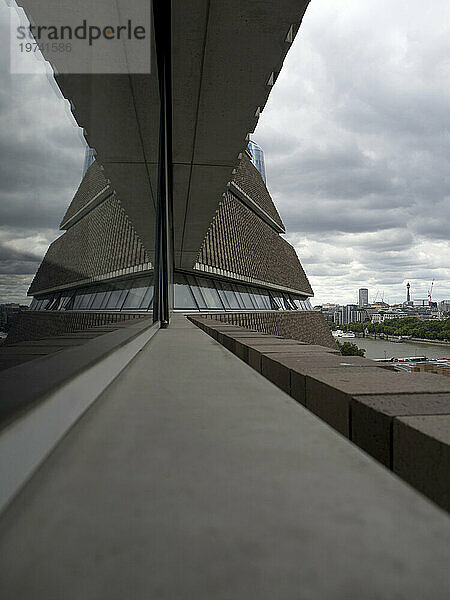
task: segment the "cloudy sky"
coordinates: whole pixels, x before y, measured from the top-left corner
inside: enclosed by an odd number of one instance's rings
[[[389,302],[403,300],[407,280],[415,298],[426,298],[431,279],[435,279],[433,298],[450,298],[450,196],[449,192],[450,54],[450,3],[446,0],[312,0],[300,30],[261,117],[254,138],[265,151],[268,185],[286,225],[289,241],[295,245],[315,292],[315,303],[334,301],[341,303],[355,302],[358,287],[368,287],[370,301],[379,292]]]
[[[301,28],[253,137],[265,150],[268,185],[316,293],[315,303],[331,301],[342,303],[355,302],[358,287],[368,287],[370,300],[377,294],[390,302],[403,300],[405,281],[410,280],[414,297],[425,298],[431,280],[435,278],[435,299],[450,298],[449,189],[449,97],[450,93],[448,48],[450,15],[447,0],[312,0]],[[27,288],[49,243],[59,235],[58,225],[80,181],[85,145],[68,109],[68,103],[58,95],[39,63],[33,63],[34,75],[10,75],[8,51],[0,53],[0,301],[24,301]],[[4,0],[0,0],[0,37],[8,40],[9,13]]]
[[[8,301],[30,302],[26,298],[26,292],[33,276],[50,242],[61,234],[58,230],[60,221],[81,179],[85,144],[69,110],[69,106],[51,83],[42,64],[29,55],[30,68],[36,74],[22,75],[10,75],[10,56],[8,50],[10,9],[0,0],[0,38],[4,43],[0,57],[0,303]]]

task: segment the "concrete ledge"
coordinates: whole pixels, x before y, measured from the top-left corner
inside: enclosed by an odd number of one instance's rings
[[[251,600],[345,599],[448,600],[449,521],[446,514],[329,427],[200,330],[176,318],[169,328],[160,331],[65,437],[0,519],[0,574],[2,600],[31,599],[172,599],[219,600],[233,598]]]
[[[391,470],[405,434],[406,423],[396,418],[406,416],[413,418],[417,415],[444,416],[450,414],[450,382],[447,377],[428,373],[399,373],[392,371],[392,365],[386,365],[360,357],[347,357],[330,348],[312,344],[306,344],[290,339],[285,339],[223,323],[213,319],[194,316],[190,320],[290,396]],[[436,480],[446,481],[448,476],[439,457],[447,456],[449,439],[441,437],[439,442],[425,444],[424,448],[430,447],[430,457],[421,457],[419,453],[424,451],[418,443],[410,444],[408,458],[398,457],[396,473],[405,472],[405,479],[413,484],[417,480],[417,487],[442,506],[449,507],[442,484],[434,485]],[[416,464],[430,462],[430,466],[416,473]],[[395,444],[393,430],[395,425],[398,439]],[[414,454],[417,450],[419,456],[415,461]],[[413,438],[413,434],[408,430],[408,436]]]
[[[393,471],[402,478],[446,510],[450,512],[450,414],[419,416],[395,417],[393,425]]]
[[[259,312],[255,311],[247,312],[208,313],[208,325],[215,319],[222,324],[226,323],[271,335],[280,336],[286,339],[293,339],[308,344],[318,344],[336,350],[337,346],[323,315],[316,311],[271,311]],[[196,324],[202,320],[201,315],[196,315]]]
[[[65,382],[121,346],[149,328],[152,324],[152,320],[148,318],[126,323],[121,328],[114,325],[103,334],[90,339],[91,334],[87,332],[86,344],[48,355],[48,350],[45,356],[14,367],[0,373],[0,427],[22,410],[28,407]],[[10,351],[15,348],[10,346]]]
[[[303,394],[302,399],[304,404],[304,388],[305,380],[304,376],[310,369],[316,369],[319,363],[321,368],[327,368],[347,366],[361,366],[376,367],[378,363],[359,357],[345,357],[338,354],[327,352],[317,352],[312,355],[307,353],[301,355],[284,354],[280,353],[275,355],[266,355],[262,357],[262,366],[261,373],[276,385],[285,391],[290,394],[293,389],[298,389],[303,385]],[[299,378],[303,376],[301,384]],[[300,395],[297,399],[300,401]]]
[[[261,373],[262,363],[262,358],[265,356],[289,355],[296,356],[302,355],[309,356],[317,354],[330,353],[337,353],[337,351],[316,345],[285,344],[281,343],[274,345],[265,344],[259,345],[256,342],[251,345],[249,343],[248,360],[248,364]]]
[[[87,409],[128,364],[158,330],[158,324],[139,323],[117,332],[110,333],[86,343],[83,347],[65,351],[12,369],[0,377],[1,406],[4,427],[0,432],[0,455],[2,459],[2,468],[0,472],[0,511],[7,505],[59,441]]]
[[[350,402],[353,397],[365,395],[379,395],[431,393],[441,393],[450,392],[450,382],[446,377],[428,374],[390,372],[380,368],[369,368],[365,367],[350,369],[322,369],[313,370],[306,375],[305,389],[306,406],[343,434],[349,436],[350,428]]]
[[[351,401],[351,440],[390,469],[393,467],[393,447],[392,430],[395,417],[442,414],[450,414],[450,394],[445,392],[440,394],[415,394],[393,395],[363,396],[354,396]]]
[[[251,339],[244,336],[235,338],[234,347],[232,350],[242,360],[248,363],[249,359],[249,352],[250,344],[258,342],[261,346],[276,345],[280,343],[280,338],[266,334],[257,334],[261,337],[257,338],[255,337]],[[284,340],[285,346],[292,345],[300,346],[300,342],[296,342],[295,340]]]

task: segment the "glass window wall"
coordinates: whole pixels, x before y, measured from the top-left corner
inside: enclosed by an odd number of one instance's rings
[[[145,296],[149,289],[149,285],[144,287],[134,287],[130,289],[121,309],[123,310],[139,310],[143,301]]]
[[[193,292],[187,282],[184,276],[180,274],[176,274],[174,281],[174,306],[178,309],[198,310],[198,307],[194,297]]]
[[[243,286],[235,286],[237,287],[237,291],[245,309],[250,310],[255,310],[255,306],[252,300],[248,289]]]
[[[226,309],[231,310],[237,310],[241,308],[241,306],[238,300],[236,293],[233,289],[231,285],[223,282],[220,282],[217,286],[218,292],[221,299]]]
[[[128,293],[128,289],[118,289],[111,291],[111,294],[108,299],[105,306],[105,310],[121,310],[125,299]]]
[[[174,277],[174,310],[186,311],[223,310],[227,311],[252,310],[312,310],[309,299],[289,293],[279,292],[251,286],[245,286],[215,279],[184,274],[176,273]],[[31,304],[31,310],[129,310],[150,311],[152,307],[154,291],[150,277],[142,277],[133,281],[122,281],[108,287],[104,284],[100,286],[69,292],[64,292],[43,298],[34,298]]]

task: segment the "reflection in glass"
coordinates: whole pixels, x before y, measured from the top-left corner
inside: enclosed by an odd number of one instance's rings
[[[284,309],[284,305],[282,296],[279,294],[273,294],[275,295],[271,295],[271,299],[272,299],[275,310],[280,310]]]
[[[253,287],[179,273],[175,273],[174,284],[174,310],[312,310],[310,300],[299,295]],[[77,291],[62,292],[43,298],[33,298],[30,308],[34,310],[151,310],[154,292],[151,278],[147,276],[133,281],[123,281],[112,284],[109,289],[103,284],[97,288],[81,289]]]
[[[123,310],[139,309],[145,295],[148,290],[148,286],[141,287],[131,288],[129,291],[125,301],[122,307]]]
[[[244,305],[244,308],[252,310],[256,309],[251,299],[250,293],[249,293],[248,289],[242,286],[237,286],[237,289],[239,293],[241,299]]]
[[[49,298],[46,298],[42,300],[42,303],[40,307],[40,310],[44,310],[48,307],[50,300]]]
[[[106,294],[106,292],[98,292],[94,294],[94,297],[90,308],[93,310],[98,310],[101,306]]]
[[[270,303],[268,293],[265,293],[261,290],[251,290],[253,291],[252,296],[253,302],[256,304],[257,308],[264,310],[270,310]]]
[[[221,301],[218,293],[214,285],[214,282],[201,278],[197,278],[197,281],[200,287],[203,297],[205,300],[208,309],[225,309]]]
[[[218,286],[218,292],[221,299],[226,309],[234,310],[242,308],[239,303],[235,292],[232,288],[230,284],[224,283],[221,282]]]
[[[89,310],[94,299],[94,294],[92,293],[83,294],[80,305],[80,310]]]
[[[103,297],[100,307],[101,310],[105,309],[106,306],[112,293],[112,291],[106,291]]]
[[[295,307],[291,302],[289,294],[284,294],[282,295],[283,301],[283,305],[286,310],[295,310]]]
[[[197,283],[195,278],[187,275],[186,279],[188,282],[198,307],[200,310],[208,308],[206,302]]]
[[[121,309],[126,296],[128,293],[128,289],[117,289],[112,291],[106,303],[105,308],[107,310],[119,310]]]
[[[60,297],[59,303],[58,310],[67,310],[73,297],[72,295],[64,295]]]
[[[54,297],[50,299],[48,304],[46,308],[46,310],[56,310],[58,307],[59,301],[59,297],[60,296],[56,295]]]
[[[147,290],[141,303],[140,308],[142,310],[148,310],[152,307],[153,301],[154,289],[153,285],[150,285]]]
[[[197,305],[194,298],[193,294],[189,286],[186,282],[184,276],[179,275],[175,278],[174,285],[174,309],[184,309],[197,310]]]

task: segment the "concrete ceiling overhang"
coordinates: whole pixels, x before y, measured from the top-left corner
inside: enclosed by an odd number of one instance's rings
[[[290,46],[298,29],[309,0],[172,0],[173,182],[175,267],[192,269],[206,233],[238,160],[239,153],[245,149],[247,134],[253,131]],[[96,149],[97,156],[143,242],[150,251],[154,247],[159,119],[159,99],[155,47],[152,51],[152,70],[150,74],[55,75],[64,97],[70,100],[73,113],[90,146]],[[33,12],[33,1],[18,0],[25,10]]]

